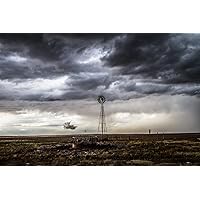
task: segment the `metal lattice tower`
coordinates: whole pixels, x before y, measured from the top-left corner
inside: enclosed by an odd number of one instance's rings
[[[105,117],[104,107],[103,103],[104,104],[106,100],[104,96],[98,96],[98,99],[97,99],[100,104],[101,104],[101,108],[99,118],[98,133],[101,132],[102,138],[103,140],[103,135],[106,131],[107,132],[106,122]]]

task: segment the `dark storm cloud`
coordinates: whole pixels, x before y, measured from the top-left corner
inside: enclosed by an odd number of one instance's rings
[[[141,97],[148,95],[159,95],[166,94],[171,95],[182,94],[192,96],[200,96],[200,34],[0,34],[0,99],[10,100],[47,101],[82,99],[92,99],[101,94],[108,96],[108,100],[123,99],[129,99]],[[54,83],[51,87],[45,87],[50,81]],[[63,76],[67,76],[65,80],[61,80]]]
[[[106,61],[112,66],[122,66],[127,65],[134,62],[137,63],[143,62],[145,58],[145,60],[151,62],[156,58],[152,58],[152,55],[156,56],[158,56],[153,54],[159,49],[163,48],[162,43],[166,41],[168,38],[168,34],[125,34],[127,35],[122,35],[115,40],[114,48],[113,49],[111,53],[107,56],[105,56]],[[153,50],[154,52],[151,51]]]
[[[166,83],[199,83],[200,69],[200,34],[194,34],[192,35],[188,34],[129,34],[119,37],[116,40],[112,51],[103,58],[107,66],[120,67],[120,73],[125,74],[134,75],[138,75],[145,78],[149,78],[160,79]]]
[[[78,73],[82,71],[91,71],[93,70],[91,65],[82,63],[79,63],[81,57],[85,56],[89,57],[92,52],[92,49],[97,48],[104,48],[100,45],[104,44],[115,36],[117,34],[0,34],[0,63],[1,69],[0,78],[3,79],[27,78],[48,77],[56,76],[71,73]],[[27,59],[23,62],[19,59],[21,58]],[[15,56],[16,60],[13,60]],[[12,60],[9,59],[11,56]],[[87,52],[91,50],[91,52]]]
[[[62,56],[69,57],[74,53],[82,53],[85,49],[90,47],[94,45],[102,44],[108,41],[119,34],[0,34],[0,42],[5,45],[6,52],[7,51],[17,52],[21,51],[25,53],[32,58],[36,58],[40,59],[44,61],[61,61]]]
[[[50,45],[47,41],[46,42],[43,34],[0,34],[0,42],[2,42],[5,47],[6,48],[12,52],[16,52],[23,51],[20,53],[24,53],[26,52],[28,56],[41,59],[45,61],[53,61],[58,59],[59,58],[59,54],[58,52],[54,50],[53,45],[55,44],[51,44],[51,48],[50,49]]]

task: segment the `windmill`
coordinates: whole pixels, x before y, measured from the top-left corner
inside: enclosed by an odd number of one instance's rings
[[[99,95],[97,100],[101,105],[100,113],[99,117],[98,132],[98,133],[101,132],[102,139],[103,139],[103,135],[106,131],[107,132],[106,122],[105,118],[104,105],[105,101],[106,101],[105,97],[101,95],[100,97]]]

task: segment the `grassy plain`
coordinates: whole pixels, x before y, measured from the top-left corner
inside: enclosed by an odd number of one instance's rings
[[[97,166],[101,165],[106,166],[118,166],[120,165],[125,166],[140,165],[138,166],[147,165],[170,165],[200,165],[200,133],[181,133],[177,134],[126,134],[104,135],[103,142],[100,135],[77,135],[55,136],[20,136],[0,137],[0,165],[13,166],[20,165],[24,166],[29,165],[47,165],[45,166],[54,165],[79,165],[86,166],[88,165]]]

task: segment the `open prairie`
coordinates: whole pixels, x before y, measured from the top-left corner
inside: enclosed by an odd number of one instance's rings
[[[89,165],[95,166],[102,165],[106,166],[111,165],[121,165],[125,166],[134,165],[180,165],[200,165],[200,133],[178,133],[174,134],[116,134],[104,135],[103,140],[100,135],[81,135],[37,136],[16,136],[0,137],[0,165],[48,165],[46,166],[53,165],[80,165],[84,166]]]

